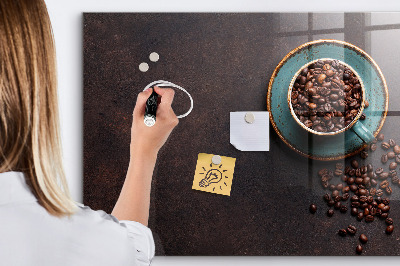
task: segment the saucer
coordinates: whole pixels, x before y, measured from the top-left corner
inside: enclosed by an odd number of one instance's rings
[[[331,136],[321,136],[310,133],[297,124],[288,107],[287,95],[291,80],[298,70],[308,62],[322,58],[328,58],[337,59],[346,63],[352,67],[358,74],[361,78],[364,84],[366,98],[369,103],[369,107],[364,109],[366,119],[360,122],[376,136],[383,126],[387,114],[388,106],[388,91],[385,79],[379,67],[376,63],[369,55],[359,48],[349,43],[336,40],[318,40],[306,43],[296,48],[285,56],[275,69],[269,83],[267,99],[267,108],[270,114],[270,120],[273,127],[280,138],[292,149],[300,154],[309,158],[320,160],[337,160],[357,154],[365,147],[365,143],[351,130]]]

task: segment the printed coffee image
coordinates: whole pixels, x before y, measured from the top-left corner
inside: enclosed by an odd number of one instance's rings
[[[356,118],[359,113],[362,102],[362,91],[360,81],[352,70],[338,60],[319,60],[310,64],[302,69],[297,77],[292,89],[291,102],[294,112],[300,121],[307,127],[319,132],[336,132],[346,127]],[[365,115],[360,118],[365,120]]]

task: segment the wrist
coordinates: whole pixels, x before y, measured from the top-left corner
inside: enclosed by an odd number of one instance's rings
[[[148,161],[155,161],[157,157],[158,153],[158,150],[154,149],[131,145],[130,152],[131,160],[137,158]]]

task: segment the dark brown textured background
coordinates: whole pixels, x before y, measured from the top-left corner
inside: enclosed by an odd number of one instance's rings
[[[129,162],[131,115],[138,93],[151,81],[163,79],[179,84],[190,92],[194,100],[194,111],[186,118],[182,119],[159,154],[152,185],[150,226],[155,237],[157,255],[353,255],[358,242],[357,237],[340,238],[336,231],[352,223],[371,238],[365,248],[367,255],[400,255],[400,230],[396,228],[392,236],[385,235],[383,221],[368,224],[358,222],[348,214],[337,213],[330,219],[325,214],[327,208],[321,197],[324,192],[314,173],[320,167],[334,164],[317,162],[301,157],[287,147],[271,129],[270,152],[239,152],[229,142],[229,111],[266,110],[267,85],[274,68],[287,53],[302,43],[321,37],[343,39],[369,51],[371,39],[366,34],[363,24],[365,14],[345,14],[344,25],[340,32],[325,30],[290,33],[282,25],[279,14],[257,13],[248,14],[138,13],[86,13],[84,20],[84,203],[94,208],[111,212],[120,192]],[[224,155],[237,158],[231,197],[191,190],[197,157],[200,152]],[[399,90],[393,86],[398,82],[397,67],[391,65],[393,54],[371,55],[379,62],[386,64],[382,68],[388,81],[391,98],[399,96]],[[389,116],[383,130],[400,141],[398,130],[400,104],[391,100]],[[189,101],[184,93],[177,91],[173,108],[178,115],[189,109]],[[400,208],[398,200],[399,187],[394,189],[391,214],[397,224],[400,218]],[[152,51],[160,54],[160,62],[154,63],[147,58]],[[148,62],[151,68],[145,73],[138,71],[140,62]],[[318,211],[314,216],[307,211],[311,202],[318,204]],[[377,158],[369,157],[367,161],[376,162]]]

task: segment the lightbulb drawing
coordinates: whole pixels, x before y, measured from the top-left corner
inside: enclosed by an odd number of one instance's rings
[[[213,168],[207,171],[208,170],[204,167],[201,168],[206,172],[200,173],[201,174],[205,174],[205,177],[199,182],[199,186],[205,188],[211,185],[212,184],[216,184],[220,183],[223,178],[224,174],[222,173],[228,171],[226,170],[219,170],[222,166],[222,164],[220,164],[219,167],[219,169]],[[222,184],[219,187],[221,191],[222,189]],[[227,186],[226,182],[223,182],[224,185]],[[210,167],[213,167],[213,164],[210,164]],[[214,186],[213,191],[215,191],[215,187]],[[225,178],[228,178],[226,175]]]

